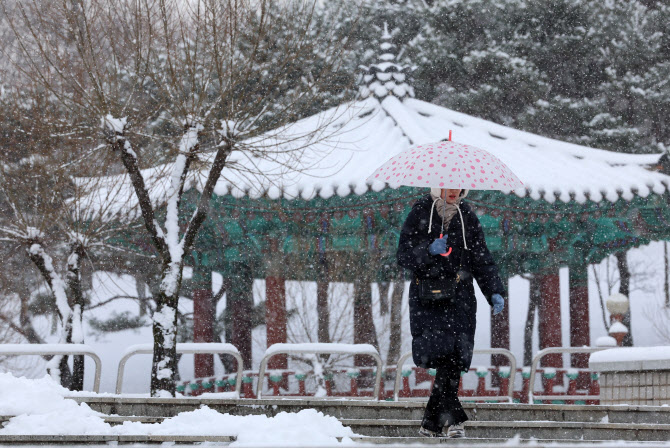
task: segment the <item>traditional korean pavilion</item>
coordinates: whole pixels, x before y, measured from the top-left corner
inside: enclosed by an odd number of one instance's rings
[[[527,273],[534,274],[540,292],[539,319],[540,348],[562,345],[560,317],[559,268],[568,266],[570,274],[570,343],[574,346],[590,345],[588,306],[587,267],[613,253],[670,237],[670,173],[656,166],[661,155],[632,155],[590,148],[530,134],[415,99],[408,67],[397,65],[390,35],[384,34],[377,63],[366,68],[360,88],[360,100],[297,122],[296,129],[305,129],[327,122],[326,139],[313,144],[298,172],[289,172],[269,163],[261,166],[268,179],[248,178],[239,172],[225,171],[216,188],[211,213],[192,253],[194,292],[195,341],[212,341],[211,271],[220,272],[226,280],[227,304],[232,313],[231,342],[239,348],[249,369],[251,361],[251,337],[252,279],[265,278],[267,343],[286,342],[286,280],[316,281],[320,341],[328,341],[328,282],[354,283],[354,343],[375,343],[370,283],[403,280],[405,273],[398,270],[395,255],[400,228],[415,199],[428,190],[404,187],[393,189],[380,182],[370,183],[365,179],[379,164],[413,144],[445,140],[451,130],[455,141],[486,149],[507,164],[527,186],[515,192],[470,191],[468,199],[479,215],[490,247],[504,278]],[[507,309],[492,320],[492,347],[509,347],[509,318]],[[574,357],[573,367],[585,367],[586,358]],[[286,360],[278,358],[271,368],[284,368]],[[546,362],[550,365],[562,362],[560,357]],[[209,376],[206,368],[195,375]]]

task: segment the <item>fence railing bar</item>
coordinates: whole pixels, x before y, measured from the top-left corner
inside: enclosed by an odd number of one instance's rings
[[[99,357],[95,351],[90,346],[83,344],[0,344],[0,355],[14,356],[31,355],[43,356],[46,355],[82,355],[91,357],[95,364],[95,372],[94,377],[93,392],[99,393],[102,364]]]
[[[233,356],[237,361],[237,365],[236,386],[235,391],[239,397],[241,388],[243,367],[243,361],[239,352],[233,345],[224,343],[177,343],[176,350],[178,354],[228,354]],[[146,344],[139,344],[128,347],[125,353],[119,362],[117,371],[116,394],[121,394],[123,385],[123,379],[126,362],[132,357],[139,354],[153,354],[153,344],[148,343]]]

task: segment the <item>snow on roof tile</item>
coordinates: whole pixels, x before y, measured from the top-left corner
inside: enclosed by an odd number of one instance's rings
[[[252,158],[243,152],[236,152],[230,157],[241,170],[231,165],[225,168],[215,190],[216,195],[244,196],[295,199],[329,198],[336,194],[340,197],[388,188],[377,180],[370,185],[365,180],[377,167],[413,144],[444,140],[453,130],[453,140],[487,150],[507,164],[528,188],[513,192],[522,198],[528,195],[535,200],[568,202],[574,198],[577,202],[630,200],[636,195],[645,197],[652,193],[661,194],[670,188],[670,176],[646,168],[658,161],[660,154],[632,155],[585,147],[543,137],[503,126],[412,98],[401,101],[392,95],[381,101],[371,98],[343,105],[299,121],[286,128],[284,133],[258,142],[278,144],[267,148],[277,156],[253,160],[254,165],[263,175],[248,172],[243,168],[250,167]],[[166,167],[144,171],[154,204],[163,203],[167,184]],[[126,175],[121,183],[116,175],[109,188],[117,191],[114,200],[117,209],[126,209],[137,201]],[[200,190],[205,183],[206,170],[190,183]],[[104,202],[105,193],[101,191],[91,197],[91,208],[96,208],[94,204]],[[310,143],[307,137],[316,129],[321,129],[322,140]],[[304,151],[293,155],[287,150],[303,144],[307,146]]]
[[[655,163],[661,155],[631,155],[591,148],[547,138],[503,126],[415,99],[407,98],[402,101],[392,95],[381,101],[371,98],[328,111],[322,114],[346,114],[345,124],[339,121],[337,130],[329,129],[324,135],[333,132],[332,136],[309,147],[312,157],[320,158],[319,163],[299,172],[287,173],[273,181],[283,184],[285,198],[296,198],[298,191],[317,191],[317,185],[323,185],[318,194],[323,198],[336,195],[364,194],[369,188],[365,180],[368,175],[389,158],[415,144],[442,140],[448,137],[449,131],[453,130],[453,140],[487,150],[507,164],[523,181],[528,189],[513,192],[522,198],[527,195],[536,200],[569,202],[573,199],[581,203],[587,200],[615,202],[620,199],[630,200],[636,195],[645,197],[652,193],[663,194],[670,184],[670,176],[648,170],[647,166]],[[322,123],[328,119],[320,114],[295,124],[302,130],[311,123]],[[371,188],[377,192],[386,187],[381,182],[375,182]],[[243,184],[244,180],[238,176],[235,181]]]

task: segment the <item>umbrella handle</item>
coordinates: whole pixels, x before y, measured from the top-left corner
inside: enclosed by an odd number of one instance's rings
[[[442,254],[439,255],[446,257],[449,256],[452,251],[452,249],[450,246],[448,250],[446,253]],[[440,237],[441,238],[443,238],[443,234],[441,232]]]

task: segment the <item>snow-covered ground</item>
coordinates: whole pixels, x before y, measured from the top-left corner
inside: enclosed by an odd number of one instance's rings
[[[87,404],[79,404],[64,397],[78,395],[61,387],[48,377],[37,379],[18,378],[9,373],[0,373],[0,415],[15,415],[0,430],[0,435],[43,434],[48,435],[149,435],[234,436],[238,439],[230,446],[329,446],[352,443],[350,437],[354,435],[352,428],[345,427],[334,417],[326,416],[315,410],[309,409],[294,413],[280,413],[273,418],[262,415],[238,416],[223,414],[204,406],[194,411],[183,412],[158,424],[145,424],[137,422],[125,422],[121,425],[112,426],[103,420],[104,414],[94,411]]]
[[[633,336],[636,346],[670,345],[670,341],[662,339],[654,328],[653,320],[661,318],[657,310],[663,299],[663,243],[654,243],[629,252],[629,264],[634,274],[630,301],[632,310]],[[91,345],[101,356],[103,365],[101,392],[114,392],[118,363],[128,345],[152,342],[150,327],[96,336],[92,335],[90,326],[85,322],[86,344]],[[287,282],[287,308],[297,308],[298,313],[289,321],[288,342],[316,342],[316,284],[307,282]],[[334,342],[353,343],[352,285],[333,283],[330,290],[331,334]],[[514,276],[509,282],[510,332],[511,349],[520,364],[523,358],[523,334],[528,304],[529,281]],[[136,296],[133,277],[120,277],[98,272],[95,276],[93,303],[98,303],[117,295]],[[139,355],[130,359],[126,366],[123,393],[147,393],[149,384],[150,355]],[[592,346],[598,338],[607,334],[603,321],[594,274],[589,270],[590,321]],[[476,348],[490,348],[490,313],[487,303],[478,291],[478,300]],[[103,318],[126,311],[137,314],[138,302],[128,299],[119,299],[104,306],[91,310],[85,314],[85,321],[92,317]],[[381,316],[378,292],[375,284],[373,291],[375,323],[383,359],[388,349],[388,315]],[[568,269],[560,270],[563,340],[563,346],[569,346]],[[253,330],[253,349],[254,369],[258,368],[266,347],[264,326]],[[407,307],[406,291],[403,303],[403,352],[409,351],[411,346]],[[180,373],[183,379],[193,379],[193,355],[183,355],[180,364]],[[257,304],[265,298],[265,282],[257,279],[254,283],[254,299]],[[88,359],[85,387],[90,391],[92,384],[93,363]],[[489,365],[489,356],[479,355],[473,361],[473,367]],[[183,312],[192,312],[192,301],[184,299],[179,303]],[[634,279],[636,271],[648,276],[644,280],[646,290]],[[41,377],[44,371],[40,366],[31,369],[32,377]],[[215,275],[213,281],[215,290],[220,285],[220,278]],[[225,307],[225,298],[220,302],[217,314]],[[216,367],[218,373],[222,373],[223,369],[217,360]],[[537,334],[534,334],[534,348],[538,350]],[[665,323],[670,326],[670,319]]]

